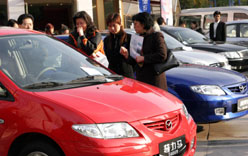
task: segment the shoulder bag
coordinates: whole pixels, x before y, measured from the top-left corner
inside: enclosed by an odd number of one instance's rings
[[[170,50],[166,51],[168,52],[167,54],[167,58],[164,62],[160,63],[154,64],[154,68],[156,75],[159,75],[165,71],[171,69],[171,68],[179,66],[179,62],[178,61],[171,51]]]

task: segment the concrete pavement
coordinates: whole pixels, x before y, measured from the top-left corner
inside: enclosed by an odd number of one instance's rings
[[[248,156],[248,115],[245,116],[240,118],[239,118],[227,121],[217,122],[219,123],[202,124],[198,124],[197,143],[197,149],[195,155],[196,156]]]

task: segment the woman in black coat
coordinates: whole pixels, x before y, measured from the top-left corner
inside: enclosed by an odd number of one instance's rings
[[[118,74],[131,78],[133,78],[134,77],[133,70],[132,66],[126,62],[128,61],[119,53],[122,51],[128,51],[129,49],[130,40],[131,36],[125,32],[122,25],[121,24],[121,18],[119,14],[117,13],[112,13],[107,17],[106,22],[108,27],[109,33],[109,34],[104,40],[104,50],[108,60],[109,64],[108,68],[117,73]]]
[[[127,53],[128,52],[122,52],[123,56],[129,60],[133,60],[136,64],[135,68],[136,74],[136,79],[143,82],[156,86],[162,89],[167,90],[167,83],[166,79],[165,74],[164,72],[159,75],[156,75],[156,73],[154,69],[154,64],[159,63],[161,63],[165,61],[167,57],[167,47],[164,40],[163,34],[160,32],[155,32],[152,27],[154,23],[153,19],[150,14],[146,13],[147,12],[143,12],[135,15],[134,15],[132,19],[134,23],[134,28],[137,34],[144,37],[144,38],[141,51],[141,55],[136,57],[135,60],[130,57]]]

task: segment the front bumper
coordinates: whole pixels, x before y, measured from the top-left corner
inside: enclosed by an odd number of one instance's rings
[[[238,71],[248,69],[248,58],[246,57],[247,58],[239,59],[228,59],[229,61],[230,66],[231,64],[231,69],[233,70],[237,70]]]
[[[239,111],[238,113],[237,108],[237,104],[239,99],[244,99],[248,97],[248,95],[247,94],[219,96],[210,96],[202,95],[198,94],[194,100],[183,100],[183,101],[188,109],[189,113],[191,114],[194,119],[196,123],[204,123],[215,122],[223,120],[228,120],[240,117],[245,115],[248,114],[248,110]],[[225,112],[224,111],[224,115],[216,115],[215,110],[217,108],[224,108]]]
[[[62,149],[65,153],[65,155],[82,156],[82,155],[93,156],[98,156],[102,155],[107,156],[117,156],[115,155],[122,156],[159,156],[159,143],[170,140],[179,136],[185,135],[186,146],[186,150],[183,156],[193,156],[195,152],[196,148],[196,129],[197,127],[191,116],[189,120],[183,119],[179,126],[180,126],[176,131],[171,134],[166,133],[162,132],[154,132],[154,130],[146,129],[144,125],[139,122],[130,123],[132,126],[139,130],[141,137],[137,138],[117,139],[98,139],[88,138],[88,143],[81,141],[72,141],[74,142],[64,141],[60,142]],[[79,136],[82,137],[84,136]]]

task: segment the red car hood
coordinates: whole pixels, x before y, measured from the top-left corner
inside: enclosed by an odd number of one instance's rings
[[[166,92],[159,89],[134,80],[129,79],[125,78],[126,79],[116,82],[108,83],[104,84],[78,88],[62,90],[45,92],[36,92],[36,94],[65,107],[69,108],[78,113],[82,113],[90,118],[97,123],[108,122],[126,121],[129,122],[139,120],[173,111],[174,111],[181,106],[177,104],[181,102],[172,95]]]

